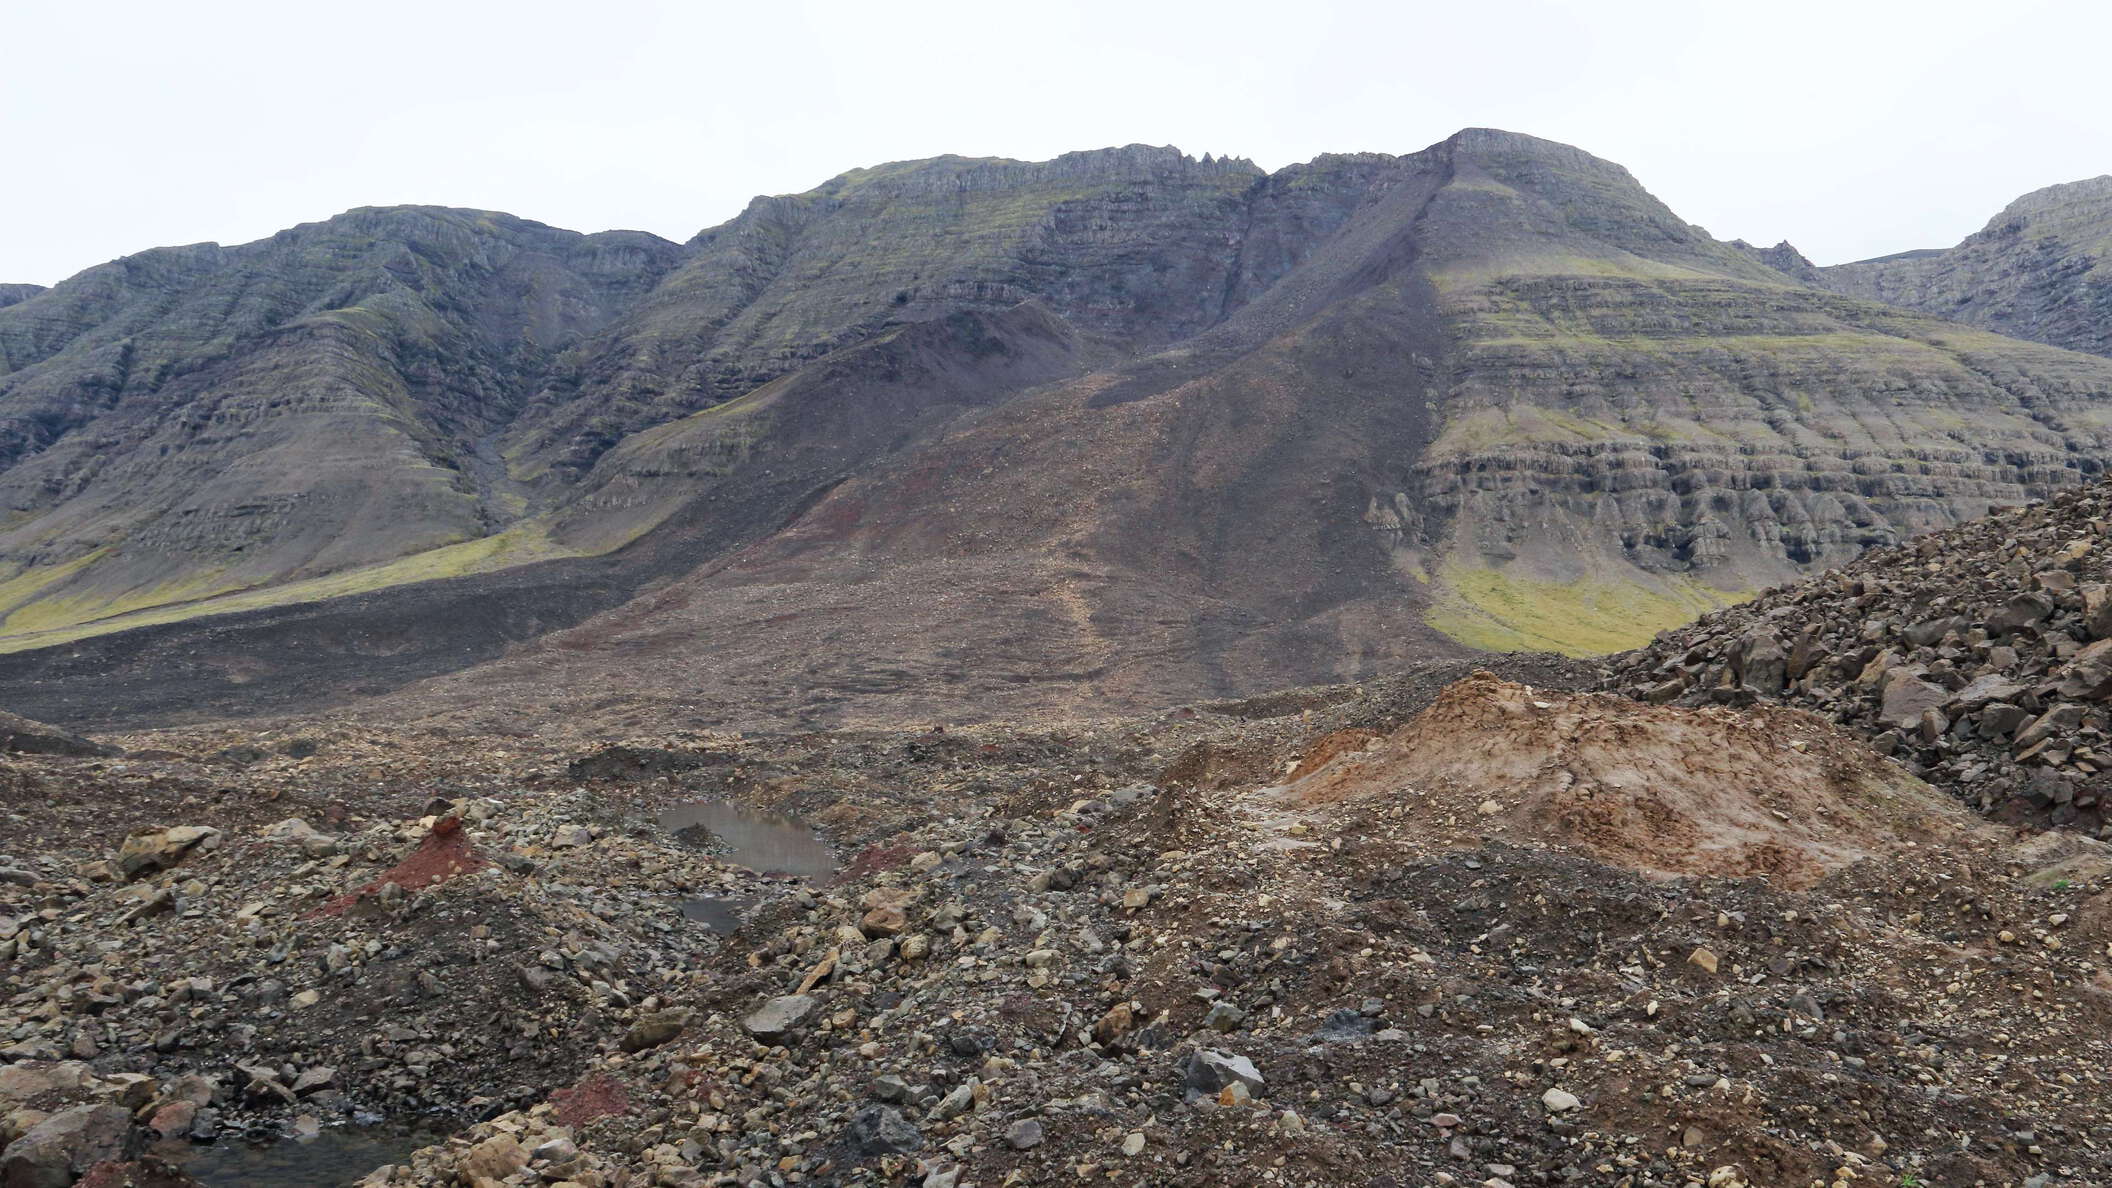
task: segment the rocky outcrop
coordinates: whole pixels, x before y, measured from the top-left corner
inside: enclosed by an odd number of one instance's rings
[[[1821,270],[1786,240],[1767,248],[1760,248],[1741,239],[1733,239],[1729,245],[1790,278],[1810,284],[1821,284]]]
[[[100,757],[118,754],[119,750],[65,730],[0,710],[0,752],[82,757]]]

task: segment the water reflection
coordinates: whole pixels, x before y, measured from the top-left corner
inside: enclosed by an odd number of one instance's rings
[[[155,1152],[176,1165],[206,1188],[346,1188],[357,1183],[371,1171],[386,1164],[403,1163],[417,1149],[441,1141],[439,1133],[398,1126],[381,1125],[369,1127],[333,1128],[307,1140],[284,1139],[263,1143],[228,1141],[202,1145],[163,1144]]]
[[[753,810],[722,801],[700,801],[673,807],[660,815],[658,825],[685,843],[711,849],[728,862],[761,872],[819,880],[833,874],[837,865],[832,851],[810,828],[793,818]]]

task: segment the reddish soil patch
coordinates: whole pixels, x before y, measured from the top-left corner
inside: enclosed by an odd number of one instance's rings
[[[1479,673],[1448,688],[1427,710],[1383,740],[1359,739],[1349,729],[1326,736],[1309,752],[1289,786],[1290,804],[1316,807],[1381,796],[1400,808],[1404,822],[1472,843],[1487,837],[1577,847],[1602,861],[1660,874],[1768,876],[1798,888],[1860,859],[1954,840],[1974,824],[1952,801],[1814,716],[1766,706],[1747,712],[1650,706],[1612,696],[1541,691]]]
[[[882,871],[907,864],[915,852],[913,848],[905,844],[889,845],[874,844],[867,847],[846,863],[831,882],[834,885],[867,878]]]
[[[376,879],[352,892],[327,902],[316,911],[316,915],[340,915],[361,899],[393,884],[410,891],[424,889],[479,870],[490,863],[475,854],[462,830],[459,818],[451,816],[438,820],[410,856]]]
[[[561,1124],[576,1128],[601,1118],[622,1114],[628,1110],[631,1103],[623,1085],[608,1074],[598,1072],[588,1076],[573,1088],[555,1090],[550,1095],[555,1117]]]

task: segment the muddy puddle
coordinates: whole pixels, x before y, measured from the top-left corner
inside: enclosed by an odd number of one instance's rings
[[[821,882],[834,874],[838,866],[832,849],[807,825],[792,817],[758,811],[722,801],[702,801],[679,805],[660,814],[658,826],[685,844],[708,850],[725,861],[761,873]],[[685,917],[723,935],[735,930],[754,901],[753,897],[710,895],[685,900],[682,910]]]
[[[156,1151],[207,1188],[343,1188],[354,1185],[377,1167],[406,1161],[415,1150],[443,1140],[439,1132],[384,1125],[327,1129],[308,1139],[287,1138],[261,1143],[230,1141],[191,1146],[164,1145]]]

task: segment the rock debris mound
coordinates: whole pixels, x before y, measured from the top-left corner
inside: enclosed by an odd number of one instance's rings
[[[1807,709],[1867,737],[1876,749],[1998,819],[2108,835],[2104,803],[2112,787],[2112,559],[2112,486],[2098,483],[1866,554],[1837,571],[1771,592],[1661,636],[1648,647],[1615,658],[1607,686],[1655,703],[1741,705],[1767,699]]]

